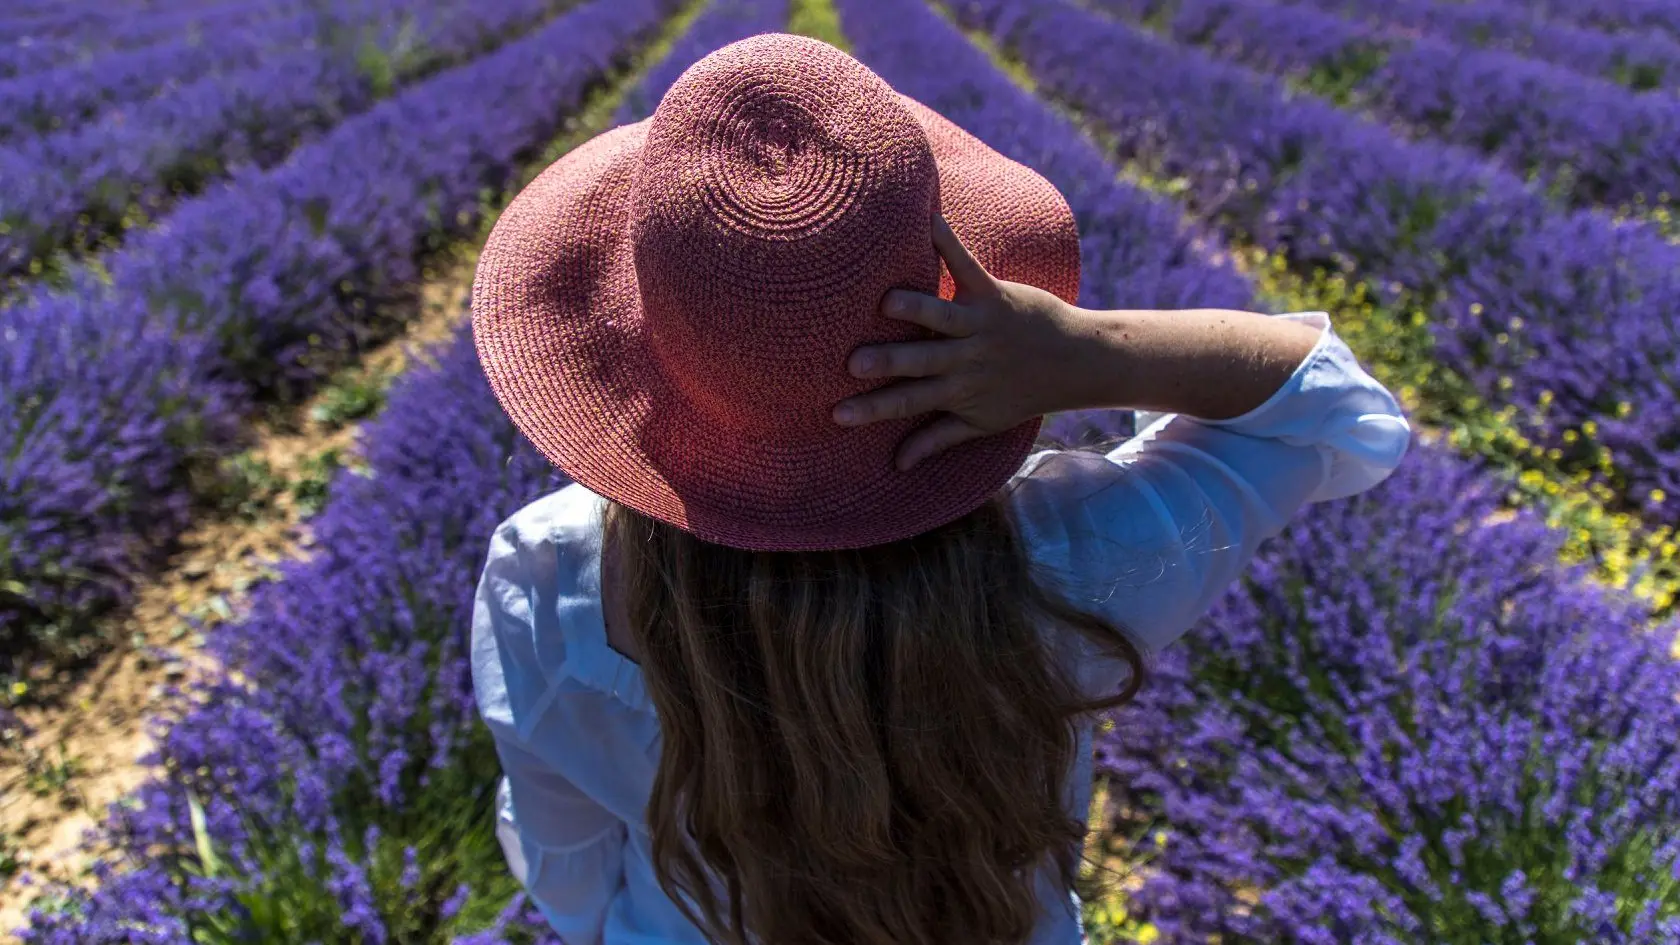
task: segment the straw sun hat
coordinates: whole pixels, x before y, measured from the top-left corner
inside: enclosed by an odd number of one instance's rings
[[[603,133],[556,161],[516,197],[493,229],[477,268],[472,316],[478,354],[497,399],[524,435],[565,474],[592,491],[716,543],[754,550],[854,549],[905,538],[954,520],[982,504],[1015,473],[1037,436],[1039,421],[954,447],[900,473],[892,460],[903,437],[930,417],[843,428],[831,419],[835,403],[888,382],[853,379],[846,359],[859,345],[933,337],[929,330],[879,314],[882,296],[894,286],[952,297],[953,285],[932,243],[933,214],[939,210],[975,257],[999,278],[1036,285],[1072,302],[1079,288],[1076,221],[1050,182],[1005,158],[831,45],[792,35],[765,34],[724,46],[685,71],[648,119]]]

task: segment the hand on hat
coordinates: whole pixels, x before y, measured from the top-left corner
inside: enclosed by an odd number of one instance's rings
[[[835,407],[834,420],[846,427],[937,412],[945,414],[907,435],[895,458],[900,471],[960,443],[1007,430],[1045,413],[1063,408],[1057,378],[1064,375],[1076,309],[1053,294],[1032,286],[995,279],[966,249],[941,215],[934,220],[934,243],[957,284],[953,301],[909,290],[891,290],[884,296],[881,311],[887,317],[913,322],[947,336],[931,340],[863,346],[854,351],[848,362],[849,373],[858,378],[913,378],[844,400]]]

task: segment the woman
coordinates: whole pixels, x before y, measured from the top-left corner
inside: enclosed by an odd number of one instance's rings
[[[1090,311],[1077,307],[1078,243],[1073,217],[1055,188],[889,86],[843,52],[811,39],[769,34],[724,47],[685,72],[650,119],[605,133],[558,161],[514,200],[488,241],[475,285],[475,332],[486,373],[509,417],[575,483],[527,506],[497,530],[479,588],[473,630],[475,690],[504,765],[499,828],[511,866],[566,943],[1052,943],[1082,939],[1072,888],[1090,795],[1092,715],[1125,702],[1143,681],[1145,658],[1182,634],[1237,575],[1256,547],[1306,504],[1351,495],[1381,482],[1405,454],[1410,431],[1393,397],[1362,370],[1321,313],[1276,317],[1234,311]],[[1166,414],[1110,452],[1032,450],[1044,413],[1123,407]]]

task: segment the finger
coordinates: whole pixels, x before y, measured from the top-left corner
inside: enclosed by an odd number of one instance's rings
[[[907,470],[919,463],[958,444],[984,436],[986,432],[957,416],[948,414],[908,435],[898,450],[896,461],[897,468],[902,471]]]
[[[936,339],[934,340],[873,345],[858,348],[850,357],[848,366],[851,374],[859,378],[899,377],[921,377],[949,373],[962,362],[966,345],[960,339]]]
[[[837,423],[847,426],[854,426],[887,420],[902,419],[944,408],[951,401],[952,387],[948,378],[938,377],[899,382],[868,393],[849,398],[836,405],[833,416]]]
[[[921,325],[946,335],[960,337],[972,334],[979,329],[979,313],[958,303],[941,299],[936,296],[903,289],[892,289],[885,295],[881,308],[882,313],[888,317]]]
[[[951,273],[959,292],[970,293],[985,292],[995,284],[993,278],[963,244],[942,215],[936,215],[933,227],[933,239],[935,246]]]

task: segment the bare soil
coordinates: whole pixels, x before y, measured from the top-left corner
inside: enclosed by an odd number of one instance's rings
[[[203,649],[204,633],[241,614],[250,586],[273,577],[276,563],[307,555],[311,537],[304,509],[294,496],[282,490],[256,518],[225,516],[204,521],[184,536],[167,570],[137,590],[133,610],[113,618],[108,637],[120,642],[52,704],[17,710],[25,729],[0,746],[0,862],[9,844],[20,871],[0,888],[0,940],[13,941],[44,881],[82,883],[87,867],[105,850],[91,831],[109,806],[142,784],[150,772],[137,761],[152,748],[148,722],[179,706],[166,691],[214,668]],[[476,257],[467,254],[439,263],[400,334],[367,353],[353,371],[366,377],[394,377],[437,343],[447,340],[465,316]],[[330,448],[354,458],[360,424],[338,425],[315,416],[320,396],[283,416],[258,423],[252,452],[279,480],[292,481],[305,474],[304,466]]]

